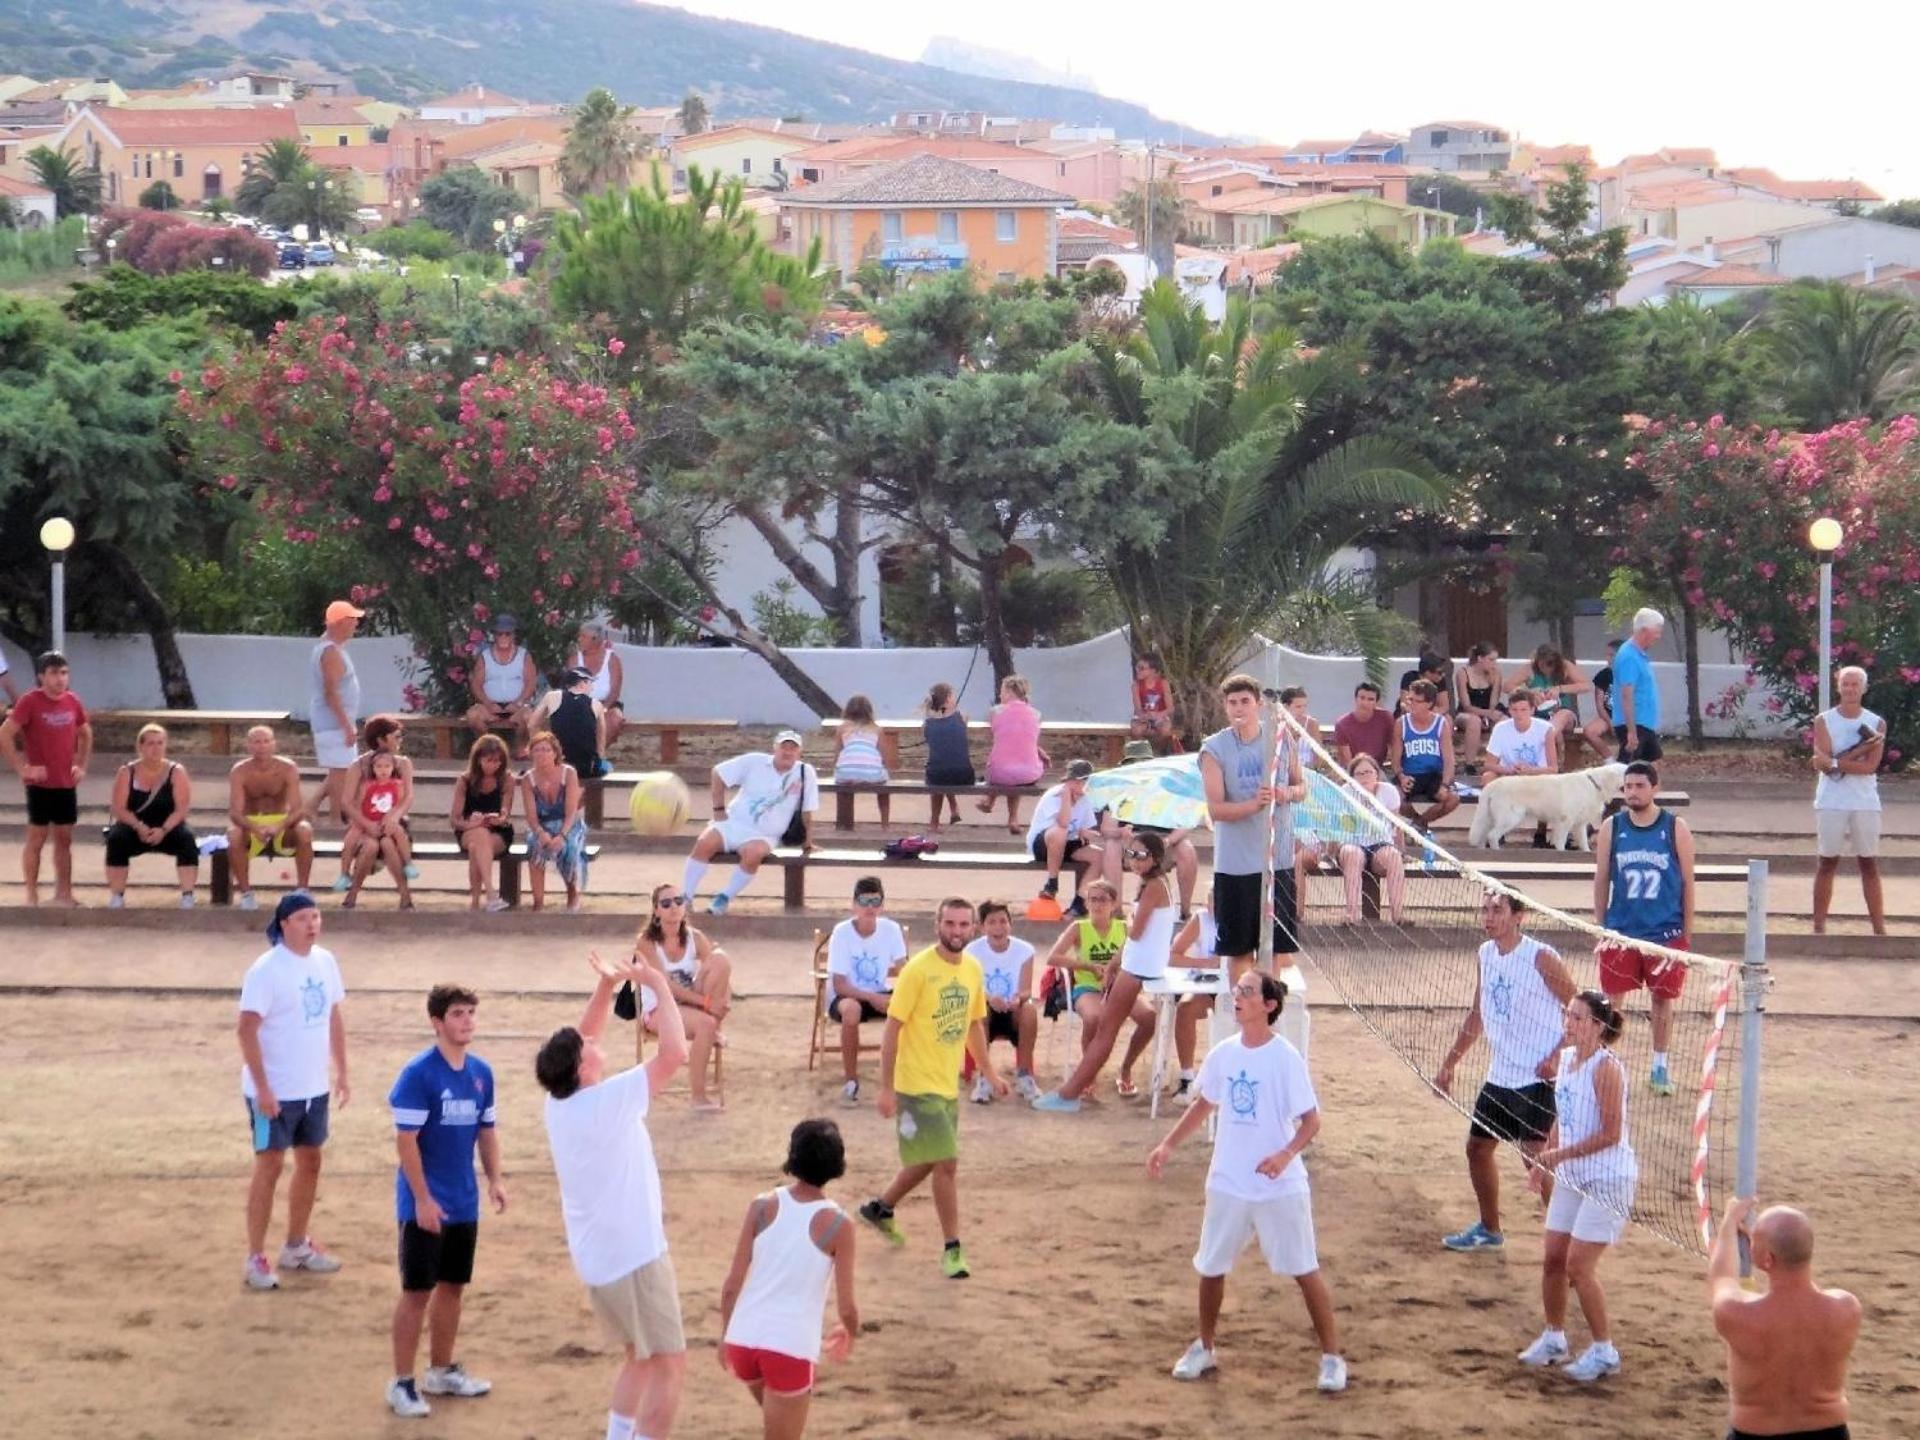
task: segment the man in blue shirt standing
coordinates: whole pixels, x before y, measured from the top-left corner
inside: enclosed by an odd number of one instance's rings
[[[430,1413],[421,1393],[473,1398],[490,1392],[490,1382],[467,1375],[453,1355],[465,1287],[472,1275],[480,1208],[473,1158],[477,1147],[496,1214],[505,1210],[508,1201],[501,1179],[493,1073],[486,1062],[468,1052],[476,1025],[477,994],[460,986],[437,985],[426,1000],[436,1042],[405,1065],[390,1093],[399,1162],[396,1186],[402,1292],[392,1322],[394,1377],[387,1390],[387,1403],[396,1415],[416,1418]],[[413,1371],[421,1328],[430,1321],[430,1367],[416,1388]]]
[[[1664,616],[1653,608],[1642,608],[1634,616],[1631,638],[1618,648],[1613,663],[1610,708],[1614,734],[1620,746],[1617,758],[1621,764],[1636,761],[1656,762],[1664,756],[1658,733],[1660,721],[1659,695],[1648,652],[1664,635]]]

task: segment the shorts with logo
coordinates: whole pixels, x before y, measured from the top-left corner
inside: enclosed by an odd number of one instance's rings
[[[661,1354],[683,1353],[686,1347],[676,1280],[670,1256],[666,1254],[607,1284],[588,1287],[589,1302],[609,1342],[618,1347],[631,1346],[640,1360]]]
[[[1638,950],[1628,945],[1606,945],[1599,948],[1597,955],[1603,991],[1609,995],[1622,995],[1643,987],[1656,997],[1669,1000],[1678,998],[1683,991],[1687,972],[1684,962],[1673,961]],[[1688,948],[1681,936],[1675,936],[1658,942],[1669,949],[1684,950]]]
[[[1817,810],[1815,810],[1817,855],[1822,858],[1838,858],[1851,849],[1856,856],[1865,859],[1878,857],[1882,815],[1878,810]]]
[[[71,826],[78,822],[77,789],[72,787],[61,788],[26,785],[27,823],[31,827]]]
[[[250,1099],[246,1100],[254,1153],[297,1148],[324,1146],[329,1134],[329,1095],[323,1094],[303,1100],[280,1100],[278,1115],[269,1117]]]
[[[1470,1128],[1470,1137],[1525,1143],[1544,1141],[1553,1125],[1557,1113],[1553,1082],[1540,1081],[1515,1089],[1484,1083],[1477,1097]]]
[[[954,1096],[898,1094],[896,1124],[899,1155],[904,1166],[928,1165],[958,1158],[958,1099]]]
[[[439,1284],[466,1285],[471,1279],[477,1242],[478,1222],[443,1222],[438,1233],[427,1231],[413,1221],[404,1221],[399,1226],[398,1261],[403,1291],[416,1293],[430,1291]]]
[[[886,1019],[886,1011],[877,1008],[863,998],[855,1000],[860,1010],[859,1018],[862,1023]],[[835,995],[829,1002],[827,1012],[829,1018],[837,1022],[841,1019],[841,1005],[853,997]]]
[[[1212,907],[1217,929],[1216,953],[1227,956],[1252,955],[1258,950],[1262,884],[1260,874],[1226,875],[1215,872],[1212,887]],[[1274,950],[1276,954],[1298,954],[1298,915],[1295,874],[1291,866],[1274,874]]]
[[[1544,1223],[1545,1231],[1569,1234],[1575,1240],[1588,1243],[1613,1244],[1619,1240],[1631,1211],[1635,1187],[1633,1179],[1624,1176],[1586,1184],[1577,1189],[1570,1183],[1561,1180],[1554,1186]]]
[[[813,1389],[816,1367],[813,1361],[760,1347],[741,1346],[727,1341],[722,1350],[728,1366],[737,1378],[749,1384],[760,1383],[772,1394],[782,1396],[803,1395]]]
[[[1193,1259],[1194,1269],[1204,1277],[1226,1276],[1249,1241],[1257,1237],[1263,1257],[1274,1275],[1303,1276],[1319,1269],[1309,1193],[1305,1190],[1258,1201],[1237,1198],[1208,1188],[1200,1242]]]

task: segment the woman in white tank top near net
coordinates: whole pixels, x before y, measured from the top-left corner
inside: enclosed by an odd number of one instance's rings
[[[1610,1047],[1622,1031],[1622,1015],[1602,992],[1581,991],[1565,1007],[1566,1047],[1560,1054],[1555,1085],[1556,1120],[1532,1173],[1538,1191],[1549,1173],[1554,1179],[1545,1222],[1542,1287],[1546,1329],[1518,1358],[1525,1365],[1540,1367],[1567,1360],[1568,1346],[1564,1329],[1569,1285],[1576,1293],[1593,1338],[1588,1350],[1565,1366],[1568,1376],[1588,1383],[1620,1370],[1620,1356],[1611,1339],[1610,1323],[1597,1271],[1600,1258],[1624,1231],[1633,1201],[1638,1165],[1628,1137],[1626,1087],[1622,1067]]]
[[[825,1354],[836,1362],[847,1359],[860,1324],[854,1293],[854,1229],[841,1209],[823,1193],[826,1185],[844,1173],[844,1143],[834,1122],[812,1118],[793,1127],[785,1169],[795,1183],[756,1198],[750,1205],[721,1296],[723,1325],[722,1366],[746,1383],[763,1413],[763,1440],[795,1440],[804,1433],[816,1364],[822,1352],[821,1318],[828,1280],[834,1280],[838,1322],[825,1340]]]

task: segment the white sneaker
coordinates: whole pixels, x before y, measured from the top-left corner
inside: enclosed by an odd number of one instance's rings
[[[1579,1358],[1565,1366],[1563,1371],[1568,1377],[1583,1383],[1591,1383],[1603,1377],[1617,1373],[1621,1367],[1621,1359],[1616,1349],[1610,1344],[1604,1346],[1596,1342],[1590,1345]]]
[[[978,1075],[975,1080],[970,1097],[973,1103],[983,1105],[991,1103],[993,1097],[991,1087],[984,1075]]]
[[[459,1362],[455,1362],[445,1367],[429,1367],[419,1388],[429,1395],[474,1398],[491,1393],[491,1381],[469,1376]]]
[[[118,910],[126,908],[126,899],[124,893],[110,894],[107,907],[110,910]]]
[[[258,910],[258,901],[253,891],[247,891],[240,894],[236,902],[237,909],[244,912],[253,912]]]
[[[265,1291],[279,1288],[277,1278],[264,1255],[248,1256],[244,1273],[244,1281],[248,1289]]]
[[[1215,1353],[1196,1338],[1172,1368],[1171,1373],[1174,1379],[1186,1381],[1198,1380],[1208,1373],[1218,1369]]]
[[[846,1107],[855,1107],[860,1103],[859,1088],[859,1083],[857,1079],[845,1081],[841,1093],[841,1104]]]
[[[196,898],[192,892],[183,892],[179,898],[179,909],[184,910],[190,910],[195,908]]]
[[[485,902],[484,909],[486,913],[494,914],[506,912],[512,908],[511,904],[497,896]]]
[[[1321,1358],[1317,1383],[1317,1389],[1321,1392],[1331,1393],[1345,1391],[1348,1383],[1348,1373],[1345,1359],[1339,1355],[1323,1354]]]
[[[283,1270],[301,1270],[318,1274],[331,1274],[342,1269],[342,1262],[315,1245],[308,1239],[298,1246],[284,1245],[278,1259],[278,1267]]]
[[[420,1396],[411,1377],[391,1380],[386,1392],[386,1402],[391,1411],[397,1416],[408,1418],[427,1417],[431,1412],[429,1406]]]
[[[1533,1367],[1544,1367],[1563,1362],[1569,1354],[1569,1346],[1563,1331],[1545,1330],[1529,1347],[1517,1356],[1519,1363]]]
[[[1037,1099],[1041,1092],[1034,1077],[1030,1074],[1017,1075],[1014,1083],[1017,1091],[1021,1097],[1029,1101]]]

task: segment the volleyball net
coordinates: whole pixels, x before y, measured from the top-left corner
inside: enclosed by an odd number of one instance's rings
[[[1314,736],[1281,709],[1278,714],[1307,766],[1308,800],[1291,808],[1304,876],[1299,898],[1302,950],[1341,1002],[1431,1089],[1479,991],[1484,901],[1489,892],[1518,897],[1523,904],[1522,931],[1559,954],[1580,990],[1603,990],[1600,955],[1609,948],[1632,952],[1642,983],[1618,998],[1626,1028],[1612,1047],[1625,1068],[1627,1136],[1637,1158],[1638,1180],[1627,1219],[1677,1247],[1704,1255],[1717,1209],[1730,1194],[1736,1167],[1741,993],[1739,964],[1623,937],[1592,922],[1594,865],[1588,853],[1513,848],[1470,861],[1414,827],[1393,809],[1397,790],[1383,801],[1366,792]],[[1530,1022],[1517,1007],[1506,1016],[1509,1044],[1530,1055],[1558,1049],[1561,1021],[1536,1004]],[[1456,1066],[1447,1101],[1470,1118],[1491,1057],[1484,1037]],[[1664,1055],[1671,1094],[1656,1093],[1651,1083],[1655,1049],[1651,986],[1672,997]],[[1615,1192],[1596,1185],[1590,1199],[1618,1210]],[[1478,801],[1477,788],[1459,786],[1463,808]],[[1508,1002],[1496,987],[1488,1003]]]

